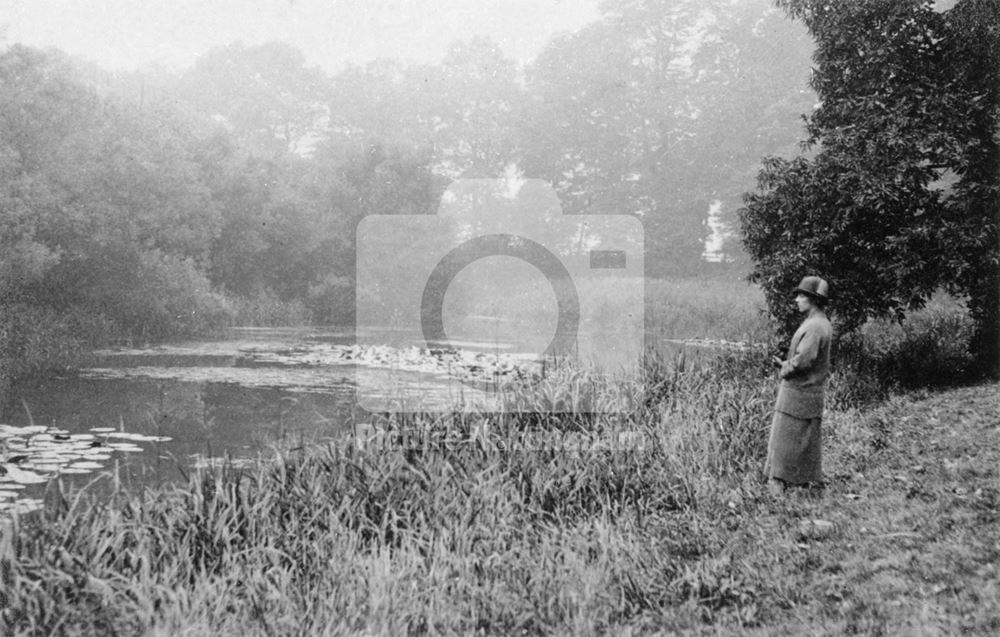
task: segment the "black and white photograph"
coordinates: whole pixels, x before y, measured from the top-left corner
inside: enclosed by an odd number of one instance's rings
[[[676,635],[1000,635],[1000,0],[0,0],[0,636]]]

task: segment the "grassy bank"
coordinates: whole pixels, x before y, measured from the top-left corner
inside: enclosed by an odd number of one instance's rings
[[[898,397],[869,411],[843,410],[828,413],[825,469],[831,482],[825,495],[774,502],[761,493],[761,469],[774,385],[757,360],[743,356],[692,369],[659,363],[630,385],[635,407],[623,416],[466,416],[373,421],[359,443],[289,453],[252,469],[200,472],[183,488],[149,491],[98,504],[52,492],[45,514],[22,519],[14,532],[3,532],[0,615],[5,634],[396,634],[400,633],[583,634],[656,630],[869,633],[925,621],[947,633],[961,628],[993,633],[1000,626],[995,567],[999,552],[997,472],[1000,451],[997,386]]]

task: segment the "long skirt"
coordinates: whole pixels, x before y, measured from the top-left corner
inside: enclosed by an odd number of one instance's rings
[[[777,478],[791,484],[822,483],[821,456],[821,418],[800,419],[781,412],[775,412],[770,434],[766,472],[769,478]]]

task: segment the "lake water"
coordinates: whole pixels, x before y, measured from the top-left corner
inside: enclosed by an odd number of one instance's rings
[[[297,362],[294,355],[324,344],[330,347],[353,342],[353,333],[306,329],[236,329],[220,340],[188,342],[138,349],[111,349],[98,352],[91,367],[66,375],[31,379],[16,385],[0,403],[0,422],[7,426],[0,434],[0,458],[21,459],[13,469],[0,472],[0,511],[16,499],[36,499],[45,483],[28,479],[19,487],[13,477],[37,474],[52,478],[61,455],[70,457],[59,472],[64,482],[83,484],[101,475],[130,484],[153,484],[181,479],[191,468],[229,458],[240,460],[271,454],[277,448],[284,449],[341,438],[359,417],[355,396],[356,365]],[[95,451],[96,463],[72,450]],[[90,475],[83,471],[65,471],[66,466],[95,468]]]
[[[27,510],[37,506],[46,485],[56,479],[77,486],[93,481],[137,486],[179,481],[194,467],[229,461],[236,464],[284,450],[333,441],[343,442],[355,425],[371,418],[360,405],[357,387],[380,388],[436,408],[455,402],[457,389],[464,396],[473,390],[468,378],[500,378],[532,367],[531,359],[510,353],[508,343],[456,342],[463,350],[429,354],[414,347],[416,335],[390,330],[365,334],[367,340],[386,344],[358,348],[353,331],[304,328],[235,328],[221,338],[136,348],[113,348],[96,352],[91,365],[76,372],[21,382],[0,403],[0,513],[17,505]]]
[[[506,378],[533,365],[529,357],[510,354],[508,343],[456,342],[451,349],[428,350],[417,335],[400,330],[372,329],[357,337],[353,331],[304,328],[234,328],[220,338],[132,348],[120,347],[97,351],[88,366],[68,374],[22,381],[0,403],[0,514],[16,506],[25,511],[38,506],[45,486],[56,478],[77,486],[95,480],[135,486],[178,481],[195,467],[224,462],[238,463],[284,450],[344,439],[371,416],[360,406],[362,393],[377,405],[405,399],[412,410],[441,410],[477,392],[483,378]]]

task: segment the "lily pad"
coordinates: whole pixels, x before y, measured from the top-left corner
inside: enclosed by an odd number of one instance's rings
[[[20,484],[37,484],[46,482],[48,479],[46,476],[27,470],[22,469],[16,466],[7,466],[7,477],[11,480]]]
[[[47,427],[39,425],[35,425],[19,427],[7,425],[0,425],[0,436],[21,436],[37,434],[46,431]]]
[[[43,508],[43,501],[38,499],[19,499],[0,506],[0,512],[8,512],[17,515],[22,515]]]
[[[111,443],[107,446],[116,451],[125,452],[142,452],[145,450],[143,448],[137,445],[128,443]]]
[[[24,468],[28,470],[43,473],[53,473],[58,472],[65,463],[47,463],[33,462],[31,463],[25,463]]]
[[[107,435],[106,438],[111,438],[136,441],[139,442],[165,442],[171,440],[171,438],[163,436],[154,436],[141,434],[122,432],[115,432]]]
[[[86,470],[86,472],[103,469],[105,465],[95,462],[89,462],[86,461],[82,462],[77,462],[70,465],[64,470]]]

